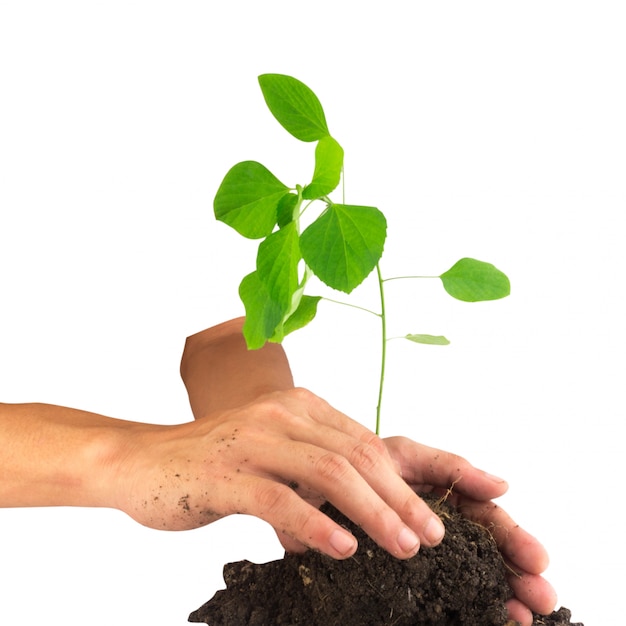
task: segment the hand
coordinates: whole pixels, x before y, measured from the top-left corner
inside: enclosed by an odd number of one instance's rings
[[[297,489],[281,495],[281,500],[288,500],[293,510],[289,514],[302,515],[302,522],[317,529],[312,536],[268,519],[274,525],[285,548],[292,551],[312,546],[337,558],[349,557],[356,548],[353,537],[317,511],[319,504],[326,498],[365,529],[381,545],[400,558],[407,558],[416,553],[421,542],[431,546],[442,538],[443,528],[440,521],[400,478],[385,446],[372,432],[334,409],[310,392],[294,389],[292,375],[282,346],[268,343],[260,350],[248,351],[242,335],[243,317],[208,329],[188,338],[181,363],[181,374],[187,389],[196,422],[217,423],[224,420],[246,420],[240,431],[248,461],[256,464],[253,471],[267,480],[280,485],[298,485]],[[267,519],[267,512],[264,506],[260,517]],[[269,391],[280,392],[264,396]]]
[[[513,521],[505,511],[490,500],[504,494],[508,488],[507,483],[474,467],[466,460],[456,455],[416,443],[403,437],[393,437],[385,440],[388,449],[403,477],[415,492],[420,493],[435,491],[448,495],[448,500],[460,509],[465,516],[489,529],[494,537],[503,556],[511,570],[508,581],[516,596],[508,602],[509,618],[519,622],[524,626],[530,626],[533,620],[532,613],[549,614],[556,604],[556,595],[550,584],[540,575],[548,566],[548,556],[542,545]]]
[[[358,480],[362,490],[373,489],[377,497],[394,509],[397,499],[388,500],[378,488],[380,481],[369,482],[369,476],[377,477],[371,470],[377,463],[386,468],[377,478],[389,476],[388,467],[390,458],[396,470],[415,492],[438,490],[445,493],[452,485],[451,501],[462,506],[465,514],[473,520],[498,530],[494,534],[502,553],[518,576],[511,575],[510,583],[516,595],[509,603],[509,616],[525,625],[532,623],[531,611],[549,614],[556,602],[554,590],[539,574],[545,570],[548,560],[545,550],[536,540],[523,530],[499,507],[490,501],[506,492],[508,487],[505,481],[489,476],[458,456],[421,445],[404,438],[385,439],[385,449],[381,449],[380,440],[367,430],[352,423],[313,396],[309,396],[314,403],[321,402],[322,414],[335,416],[349,431],[348,437],[368,453],[357,453],[360,460],[370,471],[360,475],[367,485]],[[181,365],[181,372],[187,388],[194,415],[199,418],[219,409],[238,407],[244,401],[253,401],[261,393],[276,389],[287,391],[294,387],[287,359],[281,346],[268,343],[262,350],[248,351],[241,335],[242,318],[201,332],[188,339]],[[299,483],[289,500],[292,505],[294,494],[316,509],[329,492],[279,474],[283,482]],[[409,508],[415,516],[413,523],[403,517],[400,509],[395,509],[426,545],[434,545],[438,538],[427,539],[424,531],[429,515],[423,502],[418,507],[409,496]],[[376,538],[373,532],[382,532],[376,525],[376,514],[363,507],[356,517],[335,501],[335,505],[360,524],[384,547],[389,544]],[[301,550],[313,543],[305,537],[300,539],[297,533],[283,532],[284,526],[273,524],[283,545],[289,551]],[[352,466],[351,459],[354,454],[339,445],[347,433],[335,440],[331,431],[328,450],[343,457],[339,464],[349,465],[359,473],[359,462]],[[319,531],[328,532],[327,520],[316,511],[311,519],[305,518],[305,523],[320,524]],[[291,459],[281,456],[280,461],[288,477]],[[317,546],[340,559],[342,554]],[[350,483],[339,483],[349,495]],[[290,444],[294,450],[299,446],[297,437]],[[395,517],[394,531],[400,528]],[[277,474],[271,471],[268,476],[276,478]],[[324,448],[324,442],[318,440],[317,444]],[[401,499],[407,491],[400,489]],[[352,546],[344,555],[352,554]],[[346,474],[354,475],[347,467]]]
[[[401,559],[413,556],[421,545],[435,545],[441,538],[440,521],[415,493],[453,488],[448,498],[469,518],[491,529],[502,552],[519,576],[511,574],[510,583],[517,597],[509,602],[510,617],[524,624],[532,623],[531,611],[548,614],[556,604],[553,589],[539,574],[547,567],[547,555],[539,543],[514,523],[502,509],[489,500],[505,493],[507,483],[475,468],[462,458],[397,436],[383,441],[306,390],[296,389],[265,395],[242,407],[226,410],[189,423],[170,427],[137,427],[133,437],[127,437],[117,479],[121,497],[115,505],[143,524],[158,529],[182,530],[203,526],[229,514],[242,513],[256,516],[272,524],[286,550],[299,551],[311,546],[335,558],[348,558],[356,549],[356,539],[317,509],[326,498],[362,527],[377,543]],[[429,537],[426,529],[431,522],[438,535]],[[401,534],[413,539],[404,545]]]
[[[361,526],[381,546],[399,558],[413,557],[421,545],[437,544],[443,536],[443,527],[439,519],[400,476],[383,442],[367,429],[334,409],[323,400],[302,389],[293,389],[264,395],[242,407],[218,411],[190,423],[167,427],[137,427],[119,455],[117,506],[136,520],[149,527],[176,530],[202,526],[230,514],[242,513],[256,516],[272,524],[286,548],[311,547],[336,558],[348,558],[356,549],[356,539],[317,508],[326,499]]]

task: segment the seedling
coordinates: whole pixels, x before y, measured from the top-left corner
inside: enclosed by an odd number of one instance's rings
[[[345,151],[329,131],[321,103],[311,89],[295,78],[278,74],[263,74],[258,79],[267,106],[278,122],[298,140],[316,144],[313,175],[307,184],[286,185],[264,166],[256,161],[243,161],[232,167],[225,176],[214,198],[214,215],[246,238],[259,240],[255,270],[244,277],[238,289],[247,314],[243,331],[249,349],[258,349],[268,342],[281,342],[286,335],[305,326],[314,319],[321,297],[305,294],[311,276],[315,276],[332,289],[349,294],[373,273],[378,283],[380,298],[380,311],[358,307],[380,318],[382,349],[375,431],[379,434],[388,338],[384,283],[401,278],[418,278],[413,276],[383,277],[380,266],[386,237],[387,220],[379,208],[338,203],[329,196],[341,183]],[[463,258],[438,277],[447,293],[459,300],[471,302],[499,299],[511,293],[507,276],[491,264],[469,258]],[[425,334],[407,334],[402,338],[420,344],[448,345],[446,337]],[[306,210],[308,225],[302,229],[300,220]],[[318,212],[313,220],[310,215],[316,208]]]

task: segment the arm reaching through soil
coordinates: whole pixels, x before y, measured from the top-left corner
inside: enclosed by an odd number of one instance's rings
[[[509,602],[510,617],[525,625],[532,623],[531,611],[548,614],[557,602],[553,589],[540,575],[549,561],[543,547],[491,501],[507,491],[507,482],[481,471],[459,456],[422,445],[400,436],[383,440],[384,448],[372,433],[354,423],[319,399],[302,390],[293,390],[295,397],[274,395],[265,396],[266,401],[277,401],[280,426],[274,424],[275,415],[267,414],[266,423],[255,426],[267,430],[275,429],[273,436],[288,434],[290,455],[279,461],[269,438],[262,442],[272,461],[264,464],[261,473],[277,482],[279,491],[285,492],[282,485],[291,483],[292,491],[285,499],[291,508],[276,507],[276,512],[265,511],[258,515],[272,524],[286,549],[296,551],[312,545],[334,557],[351,555],[353,547],[340,556],[327,539],[337,531],[316,513],[310,518],[307,513],[327,499],[363,526],[372,537],[389,550],[389,537],[402,532],[402,523],[417,534],[425,546],[437,543],[437,539],[427,541],[423,531],[431,518],[430,510],[414,493],[437,490],[444,492],[454,484],[450,497],[473,520],[498,530],[494,535],[513,572],[510,583],[517,596]],[[243,320],[239,318],[188,338],[181,365],[181,371],[196,419],[209,421],[218,410],[239,408],[242,402],[254,402],[259,394],[277,390],[286,393],[294,386],[287,359],[280,345],[268,344],[260,350],[249,352],[241,335]],[[306,474],[303,480],[292,480],[297,463],[295,457],[309,443],[328,450],[334,459],[332,470],[338,472],[335,482],[345,489],[318,489]],[[316,436],[312,441],[310,427],[300,431],[296,427],[312,417]],[[284,408],[288,405],[293,409],[287,423],[282,422]],[[299,528],[297,518],[306,522],[306,527]],[[323,541],[315,545],[311,540],[312,535]],[[350,464],[360,477],[347,469]],[[412,490],[407,499],[406,484]],[[370,508],[372,498],[378,508]],[[378,518],[382,509],[387,517]],[[260,454],[256,453],[257,472]],[[361,452],[353,454],[355,445]],[[389,515],[388,507],[397,513]],[[344,455],[343,462],[336,455]]]

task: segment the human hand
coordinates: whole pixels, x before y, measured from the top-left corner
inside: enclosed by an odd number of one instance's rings
[[[326,463],[332,463],[332,454],[339,454],[346,469],[336,471],[338,482],[335,488],[344,487],[344,493],[339,495],[352,501],[353,509],[358,498],[350,498],[350,482],[342,483],[342,474],[360,473],[360,490],[372,490],[380,508],[380,499],[415,530],[425,545],[433,545],[438,539],[425,540],[424,526],[431,517],[423,501],[407,494],[405,480],[413,493],[437,490],[444,493],[452,486],[451,502],[461,505],[466,516],[493,529],[500,549],[513,571],[519,572],[519,576],[512,575],[510,583],[516,595],[509,603],[509,616],[525,625],[532,622],[531,610],[540,613],[549,613],[557,602],[553,589],[540,575],[546,568],[548,559],[544,548],[522,529],[499,507],[490,501],[506,492],[508,487],[505,481],[491,477],[458,456],[422,445],[401,437],[388,438],[381,449],[381,441],[370,432],[340,414],[311,394],[312,403],[320,402],[321,415],[334,416],[335,424],[321,436],[315,445],[330,445]],[[241,335],[242,318],[202,332],[188,339],[180,370],[188,390],[194,415],[199,418],[226,408],[237,408],[243,398],[253,403],[261,391],[293,389],[293,382],[287,359],[281,346],[269,343],[262,350],[248,351]],[[306,511],[293,499],[294,495],[315,509],[313,518],[302,518],[318,531],[317,540],[328,543],[330,527],[316,509],[331,493],[314,487],[309,481],[295,481],[289,455],[274,466],[283,466],[282,475],[270,470],[268,477],[298,486],[287,499],[295,511]],[[266,518],[275,528],[283,546],[289,551],[299,551],[315,545],[307,535],[286,531],[288,527]],[[369,532],[385,534],[385,524],[376,524],[376,512],[369,512],[363,507],[353,515],[333,502],[340,509]],[[378,490],[389,475],[389,461],[397,472],[390,485],[400,489],[393,498],[387,499],[388,490]],[[306,441],[306,432],[303,440],[291,440],[290,445],[294,452]],[[273,433],[279,445],[287,431]],[[398,519],[392,516],[391,530],[398,531]],[[318,548],[338,558],[342,556],[317,544]],[[345,442],[361,446],[346,452]],[[342,433],[338,439],[332,435],[337,425]],[[390,544],[380,540],[370,533],[384,548]],[[350,459],[356,455],[361,460],[353,465]],[[349,556],[356,547],[352,545],[344,555]],[[377,465],[384,466],[384,471],[377,475]],[[253,450],[251,458],[258,458],[259,450]],[[400,488],[397,479],[399,474],[404,479]],[[406,508],[395,509],[397,501]],[[315,428],[316,416],[308,427]],[[368,471],[359,472],[363,463]]]
[[[465,459],[454,454],[420,444],[403,437],[391,437],[384,441],[403,478],[416,493],[437,492],[445,495],[465,516],[490,530],[510,570],[509,583],[515,595],[508,603],[509,618],[519,622],[524,626],[530,626],[533,620],[532,613],[549,614],[556,604],[556,595],[551,585],[540,575],[548,566],[548,555],[541,544],[512,520],[506,512],[491,500],[504,494],[509,489],[506,482],[474,467]]]
[[[338,559],[350,557],[356,549],[356,540],[351,534],[318,510],[321,501],[328,500],[362,527],[381,546],[399,558],[413,557],[421,545],[435,545],[443,537],[443,527],[439,519],[400,476],[382,440],[308,391],[294,389],[265,395],[244,406],[216,412],[190,423],[167,427],[145,426],[127,434],[125,447],[119,454],[117,506],[142,524],[155,528],[176,530],[200,527],[230,514],[243,513],[262,518],[272,525],[287,548],[311,547]]]

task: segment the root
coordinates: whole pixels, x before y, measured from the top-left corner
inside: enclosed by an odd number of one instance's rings
[[[433,508],[437,510],[440,509],[441,505],[451,496],[454,488],[456,484],[460,481],[462,477],[459,477],[453,482],[449,488],[447,488],[445,494],[440,498],[433,503]]]

